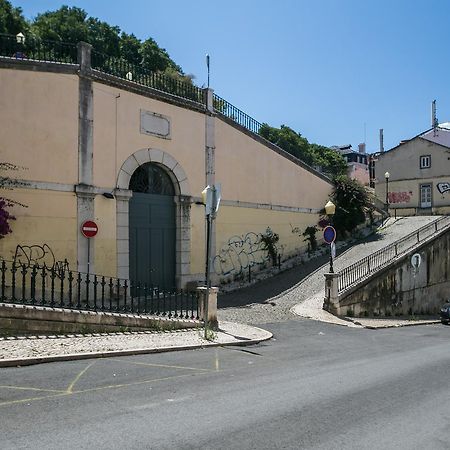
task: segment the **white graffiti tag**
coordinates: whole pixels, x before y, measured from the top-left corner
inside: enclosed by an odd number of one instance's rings
[[[450,183],[445,182],[443,183],[438,183],[437,186],[438,191],[442,194],[448,191],[450,191]]]

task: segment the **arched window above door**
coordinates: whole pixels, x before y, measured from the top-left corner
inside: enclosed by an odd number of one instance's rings
[[[153,163],[145,163],[137,168],[131,177],[129,187],[133,192],[162,195],[173,196],[175,195],[175,191],[172,180],[166,172],[159,166]]]

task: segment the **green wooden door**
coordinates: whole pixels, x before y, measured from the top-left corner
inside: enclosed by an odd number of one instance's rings
[[[129,204],[129,247],[130,281],[143,283],[164,289],[171,289],[175,287],[175,244],[176,232],[174,193],[174,187],[170,178],[163,168],[155,164],[147,163],[137,169],[132,176],[130,182],[130,189],[134,192]]]

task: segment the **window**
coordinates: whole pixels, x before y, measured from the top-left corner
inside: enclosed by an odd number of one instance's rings
[[[424,155],[420,156],[420,168],[422,169],[431,167],[431,155]]]

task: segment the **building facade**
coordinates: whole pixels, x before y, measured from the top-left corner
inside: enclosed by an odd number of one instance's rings
[[[425,214],[448,214],[450,210],[450,128],[449,124],[445,123],[429,130],[385,152],[374,154],[374,176],[376,196],[382,201],[389,204],[390,210],[395,210],[402,215]],[[386,172],[390,175],[386,180]]]
[[[113,74],[95,67],[92,48],[86,44],[79,44],[76,60],[69,62],[49,61],[3,55],[0,59],[0,140],[2,160],[22,167],[14,176],[22,181],[8,196],[28,206],[12,208],[17,220],[12,223],[13,232],[0,241],[0,258],[28,264],[44,264],[48,267],[64,266],[74,270],[180,288],[193,281],[203,281],[205,277],[205,216],[200,194],[206,185],[221,183],[222,197],[212,236],[213,280],[217,282],[235,276],[253,265],[265,265],[268,257],[261,243],[260,234],[275,234],[279,236],[278,251],[284,258],[306,250],[301,231],[316,223],[332,189],[329,179],[259,136],[254,130],[255,121],[216,96],[210,89],[189,91],[189,95],[176,95],[154,88],[148,79],[135,80],[134,73]],[[89,240],[79,230],[86,220],[93,220],[98,225],[98,234]]]

